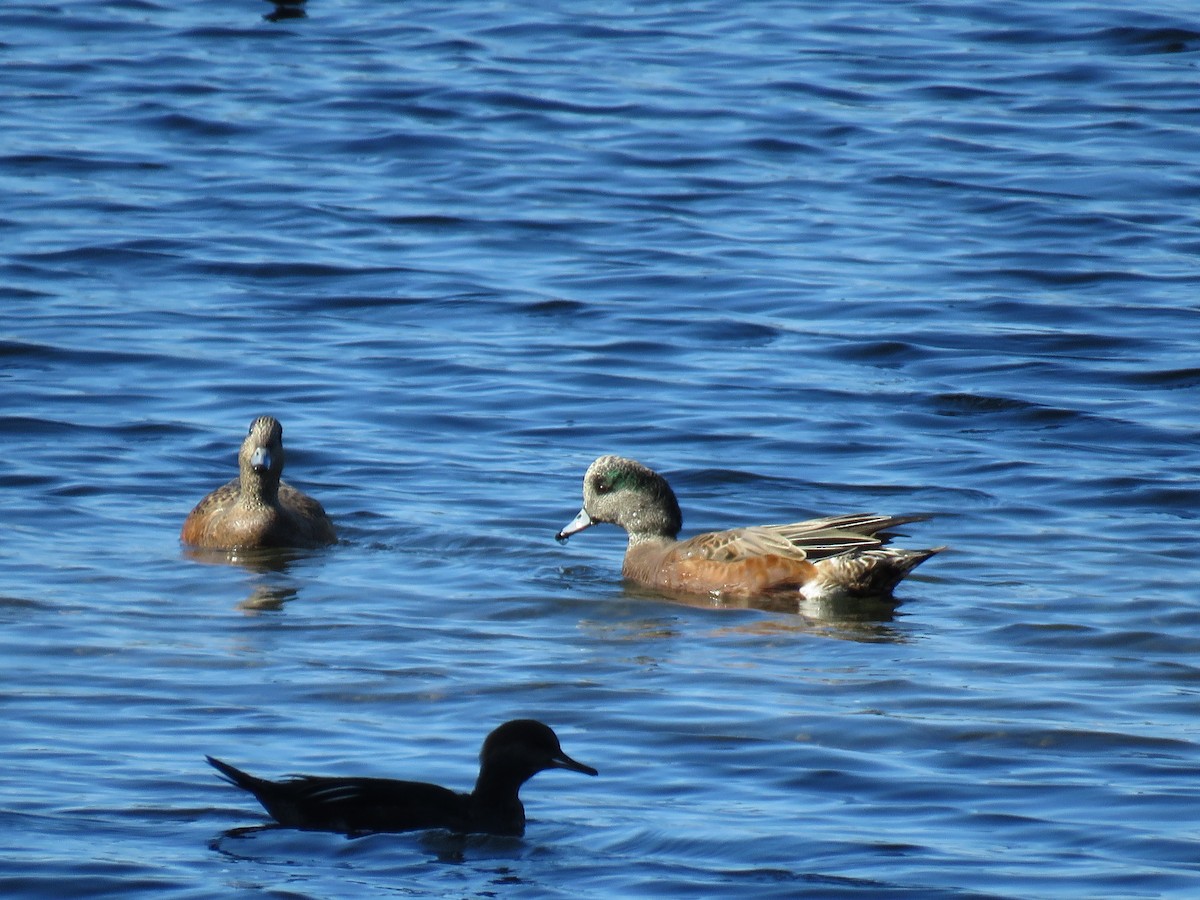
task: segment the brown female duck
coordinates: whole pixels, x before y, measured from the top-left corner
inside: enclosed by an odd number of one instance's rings
[[[196,505],[183,524],[180,540],[195,547],[225,550],[245,550],[279,548],[313,548],[336,542],[336,530],[320,503],[281,480],[284,461],[281,424],[273,417],[263,416],[253,420],[239,453],[239,477],[210,493]]]

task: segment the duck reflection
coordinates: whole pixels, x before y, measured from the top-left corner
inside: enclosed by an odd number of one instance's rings
[[[313,856],[317,842],[328,839],[328,832],[314,838],[312,832],[298,832],[274,822],[226,829],[208,841],[208,849],[232,860],[268,863],[285,857],[290,865],[297,859]],[[467,852],[471,847],[487,846],[494,850],[498,847],[521,847],[521,838],[481,834],[465,834],[434,830],[414,833],[413,838],[422,850],[442,863],[461,864],[468,859]],[[369,845],[373,841],[385,841],[390,845],[394,843],[391,833],[369,833],[337,834],[336,839]],[[497,872],[497,883],[505,877],[506,869],[502,866]]]
[[[294,549],[226,550],[185,546],[182,551],[185,558],[195,562],[217,565],[236,565],[253,574],[285,574],[295,561],[312,557],[313,553]]]
[[[187,559],[204,564],[239,566],[252,575],[266,577],[257,579],[249,595],[237,604],[237,608],[249,614],[281,610],[285,604],[298,596],[298,588],[288,580],[278,581],[275,576],[286,576],[294,562],[312,557],[312,553],[294,549],[272,550],[232,551],[190,547],[184,547],[183,554]]]
[[[721,610],[754,610],[775,614],[771,617],[722,629],[733,632],[767,634],[787,632],[809,633],[844,640],[899,643],[907,640],[903,632],[892,625],[897,617],[901,602],[894,598],[853,598],[847,597],[812,600],[797,597],[795,593],[762,595],[757,597],[727,597],[653,591],[626,584],[625,595],[642,601],[663,600],[695,608]],[[658,627],[639,630],[639,637],[652,637],[663,630],[660,621]],[[669,633],[660,633],[661,637],[670,637]]]
[[[306,0],[271,0],[274,9],[268,13],[264,14],[263,18],[268,21],[277,22],[292,19],[305,18],[307,14],[305,10]]]
[[[238,608],[249,614],[264,612],[279,611],[285,604],[298,596],[298,589],[294,587],[262,584],[255,587],[249,596],[245,600],[238,604]]]

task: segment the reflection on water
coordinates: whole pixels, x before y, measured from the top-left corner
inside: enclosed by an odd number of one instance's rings
[[[298,560],[310,558],[318,551],[285,548],[281,549],[225,550],[185,546],[181,552],[187,559],[200,563],[214,565],[234,565],[239,566],[250,572],[262,574],[271,573],[286,573],[289,567]]]
[[[722,629],[733,632],[765,634],[789,632],[813,634],[837,639],[881,642],[906,640],[902,633],[889,625],[895,618],[902,601],[895,598],[843,598],[807,600],[794,591],[745,598],[730,598],[681,592],[657,592],[627,581],[623,590],[627,596],[642,602],[665,600],[694,608],[718,611],[755,610],[786,616],[782,618],[766,618],[730,626]],[[651,621],[641,620],[635,622],[629,636],[656,637],[672,637],[671,630]]]
[[[298,596],[298,588],[290,586],[264,585],[256,586],[248,597],[237,606],[247,613],[270,611],[277,611],[283,608],[284,604]]]
[[[279,830],[284,827],[276,823],[272,822],[258,825],[239,826],[228,829],[210,840],[209,845],[210,849],[234,859],[242,860],[256,858],[252,855],[238,852],[229,845],[233,842],[247,840],[259,833]]]
[[[275,22],[306,17],[305,5],[308,0],[269,0],[275,8],[263,16],[264,20]]]
[[[299,561],[311,558],[322,551],[295,549],[225,550],[190,547],[184,547],[181,554],[190,561],[206,565],[232,565],[258,577],[248,596],[236,606],[247,613],[278,611],[299,595],[299,585],[287,578],[281,581],[276,580],[280,576],[287,576],[290,569]]]
[[[836,615],[826,612],[823,617],[795,613],[794,604],[788,615],[754,619],[721,625],[718,619],[713,621],[707,634],[715,638],[725,634],[736,634],[765,636],[790,634],[794,635],[805,634],[833,639],[871,643],[904,643],[910,639],[903,630],[890,624],[895,616],[895,607],[880,605],[877,609],[863,608],[846,610]],[[685,633],[679,624],[668,618],[631,614],[628,618],[609,619],[603,622],[587,619],[581,622],[581,628],[599,639],[614,641],[668,641],[681,638]],[[693,608],[714,609],[719,615],[722,608],[693,603],[682,604]],[[644,662],[655,662],[647,657]]]
[[[368,833],[348,834],[288,828],[275,822],[266,822],[261,824],[231,827],[207,841],[209,849],[231,860],[279,865],[306,865],[326,854],[331,845],[348,854],[371,853],[373,843],[405,855],[409,850],[419,858],[431,857],[440,863],[460,864],[466,861],[468,850],[483,851],[503,857],[520,855],[526,848],[525,840],[508,836],[481,834],[462,834],[441,829],[401,833]]]

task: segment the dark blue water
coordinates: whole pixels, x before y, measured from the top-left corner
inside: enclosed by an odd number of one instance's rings
[[[1200,21],[1192,4],[893,3],[447,4],[314,0],[297,11],[248,2],[45,4],[15,1],[0,7],[0,698],[0,892],[6,896],[1039,897],[1193,897],[1200,888],[1200,607],[1194,539],[1200,495]],[[900,587],[900,608],[723,609],[671,602],[621,584],[622,535],[598,528],[560,548],[551,537],[578,510],[583,469],[607,451],[631,455],[668,474],[683,504],[686,532],[860,510],[933,513],[907,543],[951,546]],[[517,715],[545,719],[599,779],[548,772],[527,785],[525,839],[386,834],[357,840],[284,830],[232,831],[266,821],[252,800],[219,782],[202,758],[208,752],[267,776],[299,771],[425,778],[468,788],[483,734]],[[323,501],[344,540],[274,568],[196,560],[181,552],[177,530],[194,502],[230,477],[247,423],[262,412],[284,421],[289,480]]]

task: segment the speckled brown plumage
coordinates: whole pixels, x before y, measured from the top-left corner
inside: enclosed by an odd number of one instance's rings
[[[208,494],[189,514],[181,529],[181,541],[196,547],[226,550],[245,550],[298,547],[307,549],[336,542],[336,530],[320,503],[281,480],[284,461],[281,425],[275,418],[264,416],[254,420],[239,453],[239,477]]]

